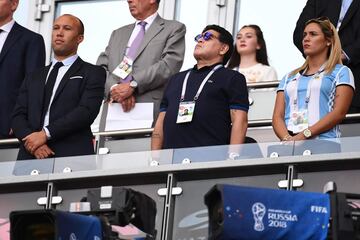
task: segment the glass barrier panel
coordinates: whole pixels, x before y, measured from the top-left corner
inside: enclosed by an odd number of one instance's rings
[[[18,146],[13,146],[13,144],[8,145],[4,144],[0,145],[0,162],[13,161],[15,161],[17,159],[18,151]]]
[[[283,143],[279,142],[266,142],[264,143],[249,143],[238,145],[230,145],[229,147],[230,151],[229,158],[235,160],[239,160],[259,158],[266,158],[271,157],[271,158],[288,156],[292,156],[294,147],[292,142]]]
[[[206,162],[219,161],[223,161],[228,159],[229,146],[227,145],[222,145],[218,146],[210,146],[202,147],[184,148],[174,149],[173,161],[171,162],[174,164],[179,164],[183,163],[184,164],[192,162]]]
[[[64,173],[80,171],[86,171],[97,170],[98,168],[98,155],[84,155],[82,156],[64,157],[55,159],[54,172],[55,173]]]
[[[347,137],[345,138],[340,138],[341,152],[360,152],[360,137]]]
[[[300,141],[296,141],[294,145],[294,156],[301,155],[305,155],[324,154],[335,153],[339,153],[341,152],[341,148],[340,139],[310,139],[308,140]]]
[[[5,163],[3,164],[5,164],[4,168],[6,172],[6,173],[3,174],[15,175],[15,176],[34,175],[47,174],[52,173],[54,165],[54,158],[49,158],[47,159],[46,159],[24,160]],[[2,175],[3,168],[1,163],[1,168],[0,172]]]
[[[15,175],[13,173],[15,162],[16,161],[10,161],[8,162],[0,162],[0,178],[3,178]]]
[[[290,141],[286,142],[275,142],[259,143],[259,146],[263,154],[263,157],[268,157],[272,158],[281,157],[292,156],[294,151],[294,142]]]
[[[101,169],[113,169],[140,168],[152,166],[171,164],[172,154],[173,156],[173,150],[148,151],[139,152],[119,153],[103,155],[99,155],[98,162],[99,163],[98,167]]]
[[[174,149],[173,164],[196,162],[210,162],[214,161],[235,160],[255,159],[256,158],[273,157],[292,156],[294,148],[293,142],[289,142],[285,144],[278,142],[270,142],[266,143],[251,143],[236,145],[228,145],[214,146],[200,147],[190,148]]]

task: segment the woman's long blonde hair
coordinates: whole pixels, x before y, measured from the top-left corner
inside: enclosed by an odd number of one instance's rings
[[[308,24],[313,23],[315,23],[319,25],[326,39],[331,42],[331,46],[328,51],[328,60],[326,63],[324,70],[326,74],[330,73],[334,68],[337,64],[342,64],[341,55],[342,51],[340,39],[336,29],[334,26],[327,17],[319,17],[321,18],[311,19],[305,23],[305,28]],[[308,68],[308,57],[306,57],[304,64],[300,67],[296,69],[291,72],[291,75],[294,75]]]

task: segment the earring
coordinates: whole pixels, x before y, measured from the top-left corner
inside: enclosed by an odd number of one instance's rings
[[[328,43],[327,42],[327,46],[330,46],[332,44]]]

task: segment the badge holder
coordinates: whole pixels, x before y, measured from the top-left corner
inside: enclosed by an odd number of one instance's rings
[[[125,79],[132,71],[133,60],[125,56],[121,63],[116,67],[112,73],[117,76],[123,79]]]
[[[307,129],[309,125],[308,122],[308,113],[307,109],[303,109],[293,113],[291,117],[291,121],[293,125],[293,132],[296,133],[302,132],[303,130]]]
[[[190,122],[192,121],[195,107],[195,102],[193,101],[189,102],[180,102],[179,106],[177,119],[176,123],[185,123]]]

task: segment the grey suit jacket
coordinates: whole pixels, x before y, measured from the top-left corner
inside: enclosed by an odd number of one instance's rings
[[[169,77],[178,72],[182,66],[185,50],[185,34],[186,30],[185,25],[173,20],[165,20],[158,15],[145,34],[144,39],[133,62],[133,70],[132,74],[133,78],[138,84],[137,90],[135,94],[136,102],[154,102],[154,122],[158,114],[160,103],[165,86]],[[97,65],[103,66],[107,71],[107,77],[105,89],[106,96],[108,96],[111,86],[119,82],[120,78],[111,73],[120,63],[124,56],[129,39],[136,24],[130,24],[113,31],[107,46],[105,52],[101,53],[97,61]]]

